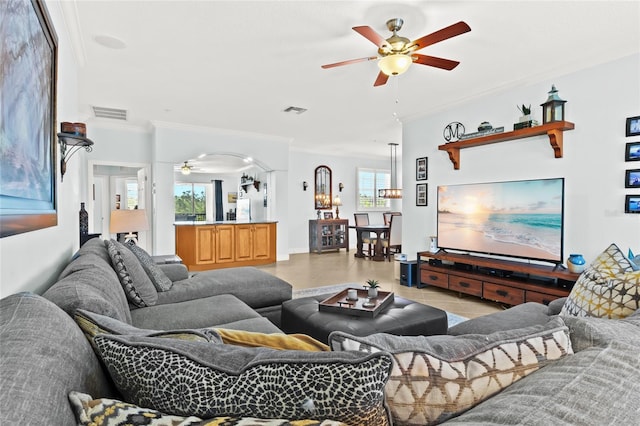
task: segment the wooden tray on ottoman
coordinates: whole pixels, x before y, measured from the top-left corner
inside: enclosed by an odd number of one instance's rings
[[[358,300],[347,300],[347,294],[349,289],[346,289],[324,300],[319,303],[319,311],[329,312],[355,316],[373,318],[393,302],[394,296],[394,292],[378,291],[378,297],[370,300],[376,304],[370,308],[362,305],[369,300],[368,294],[368,290],[362,289],[356,289],[358,294]]]

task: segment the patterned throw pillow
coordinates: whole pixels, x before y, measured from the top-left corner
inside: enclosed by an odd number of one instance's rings
[[[105,244],[112,262],[113,267],[118,277],[128,299],[131,304],[137,307],[141,307],[152,306],[156,304],[158,297],[156,289],[134,254],[120,243],[112,239],[113,240],[105,240]]]
[[[124,247],[128,248],[137,258],[153,284],[155,286],[156,290],[162,292],[170,290],[173,284],[171,280],[153,260],[151,256],[144,250],[138,246],[132,241],[127,242]]]
[[[208,343],[136,336],[97,335],[94,340],[101,356],[116,386],[126,401],[160,411],[209,418],[217,416],[242,416],[268,418],[334,420],[354,425],[383,426],[391,424],[384,402],[384,387],[389,375],[392,360],[387,353],[367,354],[352,352],[322,352],[282,351],[263,348],[246,348],[229,345],[212,345]]]
[[[69,399],[79,425],[86,426],[119,426],[123,425],[136,426],[221,426],[246,426],[250,425],[271,426],[347,426],[343,423],[329,420],[325,421],[306,420],[294,421],[271,419],[219,417],[203,420],[194,416],[185,417],[165,414],[158,411],[141,407],[114,399],[105,398],[93,399],[90,395],[77,392],[70,392]]]
[[[385,389],[387,403],[391,411],[394,425],[428,425],[440,423],[460,414],[550,362],[572,353],[568,330],[560,318],[554,318],[544,325],[539,325],[514,330],[502,331],[487,335],[472,334],[457,336],[444,335],[432,336],[398,336],[382,333],[359,338],[342,332],[334,332],[328,337],[333,350],[354,350],[368,353],[391,352],[394,361],[391,375]]]
[[[330,351],[330,347],[308,335],[301,334],[263,333],[229,329],[217,328],[213,329],[217,332],[223,343],[233,345],[248,347],[266,347],[281,350],[322,351]]]
[[[595,259],[583,272],[574,285],[559,315],[585,317],[592,317],[616,319],[623,318],[631,314],[640,307],[640,271],[634,271],[629,261],[615,244],[611,244],[608,248]]]

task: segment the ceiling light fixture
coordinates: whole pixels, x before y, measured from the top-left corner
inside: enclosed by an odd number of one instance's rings
[[[388,76],[397,75],[402,74],[407,71],[410,66],[413,62],[411,56],[404,54],[391,54],[384,57],[379,60],[378,65],[381,71]]]
[[[391,154],[391,188],[381,189],[379,190],[378,195],[380,198],[391,199],[402,199],[402,189],[397,188],[397,154],[396,152],[398,143],[389,143]]]
[[[182,167],[181,165],[181,173],[184,175],[189,175],[191,172],[191,166],[189,166],[187,161],[185,161],[183,165]]]

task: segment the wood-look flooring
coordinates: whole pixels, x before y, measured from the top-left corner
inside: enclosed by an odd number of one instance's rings
[[[295,290],[347,283],[355,283],[364,285],[367,279],[377,279],[381,285],[381,290],[388,291],[393,291],[395,295],[436,307],[467,318],[473,318],[505,309],[502,305],[452,291],[433,287],[417,288],[417,286],[408,287],[400,284],[399,279],[399,262],[393,261],[386,261],[380,262],[354,257],[355,250],[348,251],[342,250],[338,252],[292,254],[288,261],[280,261],[270,265],[261,266],[257,267],[290,283]]]

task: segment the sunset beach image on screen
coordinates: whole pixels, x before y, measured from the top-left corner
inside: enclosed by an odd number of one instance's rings
[[[563,259],[563,238],[564,178],[546,179],[438,186],[438,211],[437,220],[438,246],[443,249],[500,255],[560,263]]]

